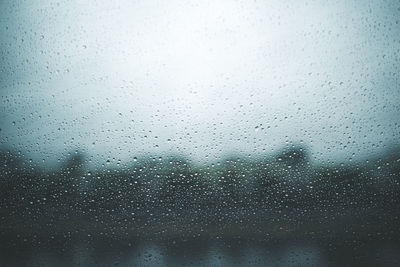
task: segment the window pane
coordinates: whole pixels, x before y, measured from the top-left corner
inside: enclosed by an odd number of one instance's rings
[[[246,1],[98,1],[0,1],[0,12],[0,264],[6,266],[185,266],[400,266],[399,202],[400,198],[400,92],[399,87],[400,5],[398,1]]]

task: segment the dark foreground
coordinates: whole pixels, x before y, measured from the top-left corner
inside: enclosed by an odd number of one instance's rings
[[[264,159],[248,160],[233,158],[207,166],[195,166],[181,158],[150,158],[112,167],[105,165],[88,171],[83,156],[76,152],[57,170],[44,170],[21,158],[16,153],[1,152],[0,266],[265,266],[400,266],[400,166],[399,150],[393,150],[382,156],[363,162],[317,166],[309,162],[307,153],[301,148],[292,148]]]

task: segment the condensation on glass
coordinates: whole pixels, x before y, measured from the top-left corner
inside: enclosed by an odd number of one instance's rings
[[[400,198],[400,80],[400,3],[396,1],[215,1],[1,1],[0,9],[0,266],[275,266],[400,266],[399,202]]]

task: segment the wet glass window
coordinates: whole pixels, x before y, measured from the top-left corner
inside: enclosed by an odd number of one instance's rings
[[[279,1],[275,0],[239,1],[158,1],[9,1],[0,2],[0,266],[400,266],[400,2],[391,0],[379,1]]]

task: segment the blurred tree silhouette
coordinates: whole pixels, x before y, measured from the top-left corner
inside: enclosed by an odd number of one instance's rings
[[[194,166],[185,157],[173,156],[162,158],[147,157],[118,168],[106,167],[90,170],[85,167],[85,154],[74,150],[58,170],[45,171],[37,168],[23,160],[18,153],[4,150],[0,151],[0,180],[1,220],[9,220],[24,219],[26,224],[42,222],[48,220],[59,223],[71,220],[93,224],[113,225],[118,222],[119,227],[131,225],[138,227],[146,227],[157,222],[175,222],[196,221],[204,223],[249,220],[254,216],[263,218],[289,211],[300,214],[305,210],[319,212],[333,209],[357,207],[365,209],[374,206],[395,207],[399,192],[399,159],[397,149],[366,164],[361,163],[329,165],[311,165],[308,160],[309,156],[307,150],[302,147],[295,146],[284,149],[274,156],[261,159],[246,160],[236,156],[229,157],[214,166]]]

